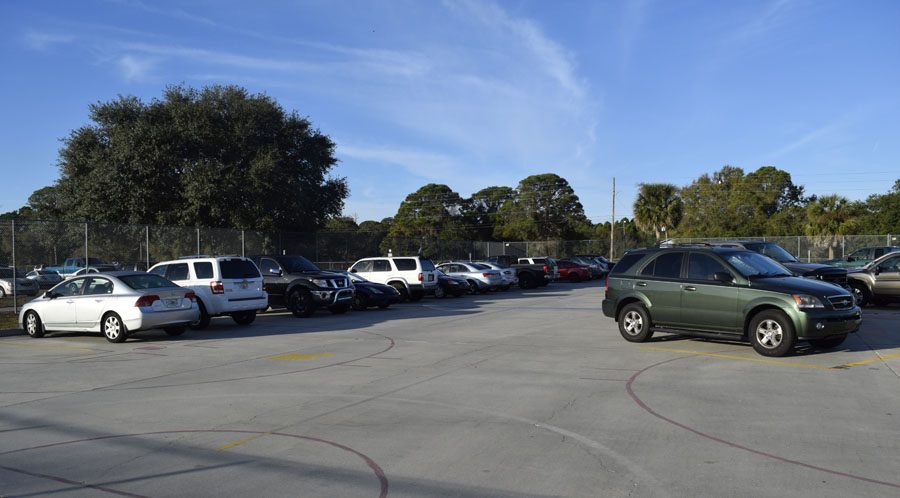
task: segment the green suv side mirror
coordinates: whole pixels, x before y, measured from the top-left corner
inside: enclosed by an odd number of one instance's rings
[[[714,281],[724,283],[734,283],[734,278],[730,273],[721,271],[719,272],[715,272],[713,276]]]

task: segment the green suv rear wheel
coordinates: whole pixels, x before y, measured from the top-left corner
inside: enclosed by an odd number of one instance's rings
[[[618,317],[618,326],[621,334],[628,342],[646,342],[652,335],[651,322],[649,313],[643,305],[638,303],[630,303],[622,308]]]
[[[756,351],[763,356],[778,357],[784,356],[792,352],[796,341],[796,336],[791,321],[783,312],[774,310],[765,310],[754,316],[750,323],[748,333],[750,341]]]

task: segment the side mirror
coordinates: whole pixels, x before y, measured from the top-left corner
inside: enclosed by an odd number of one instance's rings
[[[57,296],[58,298],[58,294],[55,293],[50,291],[46,291],[48,292],[45,292],[44,297],[51,300],[56,298]]]
[[[270,273],[275,275],[278,276],[282,276],[283,273],[281,269],[271,268],[269,270]]]
[[[725,272],[719,271],[721,272],[715,272],[713,276],[714,281],[722,283],[733,283],[734,281],[733,276],[729,272]]]
[[[358,273],[358,270],[355,268],[354,268],[350,270],[350,272],[356,274],[354,273]]]

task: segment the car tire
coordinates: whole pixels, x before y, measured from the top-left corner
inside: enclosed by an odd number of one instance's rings
[[[287,307],[295,317],[308,317],[314,314],[316,310],[315,300],[310,292],[303,289],[298,288],[291,291],[287,300]]]
[[[519,276],[519,280],[518,284],[521,289],[531,289],[537,286],[534,280],[534,276],[529,273],[526,273]]]
[[[412,302],[417,302],[424,298],[424,293],[422,292],[410,292],[409,295],[408,299]]]
[[[572,283],[577,283],[581,281],[581,280],[580,276],[576,273],[573,273],[569,275],[569,281]]]
[[[358,292],[354,294],[352,305],[352,309],[359,311],[364,311],[368,307],[367,298],[363,295]]]
[[[629,303],[620,310],[618,317],[618,328],[623,338],[630,342],[645,342],[651,338],[653,334],[651,318],[646,308],[641,303]]]
[[[772,357],[780,357],[792,353],[796,340],[796,335],[791,321],[783,312],[775,310],[764,310],[755,315],[750,322],[748,333],[749,339],[755,351],[761,355]]]
[[[256,318],[256,311],[254,310],[247,311],[235,312],[231,314],[232,319],[239,325],[248,325],[254,322]]]
[[[469,293],[472,294],[476,294],[479,292],[479,288],[477,283],[473,280],[468,280],[467,282],[469,286]]]
[[[843,335],[821,339],[809,340],[810,345],[817,349],[831,349],[835,348],[839,346],[846,340],[847,336],[846,334]]]
[[[171,337],[176,337],[182,335],[186,330],[186,328],[182,326],[176,327],[169,327],[163,328],[166,334]]]
[[[399,282],[394,282],[388,285],[393,286],[400,294],[400,303],[408,300],[410,295],[406,287],[403,283]]]
[[[205,306],[202,301],[198,299],[197,303],[200,315],[198,320],[188,325],[192,330],[202,330],[208,327],[210,323],[211,318],[207,311]]]
[[[343,314],[347,312],[350,308],[350,305],[346,304],[338,304],[340,305],[335,305],[328,308],[329,311],[333,314]]]
[[[128,332],[120,316],[114,312],[110,312],[103,316],[101,323],[101,328],[106,340],[112,343],[123,343],[127,338]]]
[[[857,305],[861,308],[866,306],[872,303],[872,297],[871,293],[868,289],[863,283],[859,282],[852,282],[848,285],[850,285]]]
[[[29,310],[25,315],[23,319],[24,329],[29,336],[33,338],[40,338],[44,336],[45,332],[39,315],[34,310]]]
[[[447,294],[441,286],[439,284],[439,286],[435,288],[434,294],[436,298],[445,298]]]
[[[377,306],[379,307],[378,308],[382,309],[386,309],[391,305],[389,304],[381,304]]]
[[[0,289],[0,299],[2,299],[6,297],[6,293],[4,289],[1,286]]]

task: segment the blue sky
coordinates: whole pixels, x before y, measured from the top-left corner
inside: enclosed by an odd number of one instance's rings
[[[594,223],[610,220],[612,177],[618,182],[617,217],[629,215],[638,182],[670,182],[681,186],[728,163],[749,171],[768,164],[786,170],[812,194],[838,193],[854,200],[888,191],[900,174],[900,1],[767,1],[476,1],[464,0],[244,2],[95,0],[49,2],[0,0],[0,96],[3,112],[0,121],[0,212],[19,208],[31,192],[56,180],[59,140],[87,121],[87,104],[129,94],[148,100],[161,95],[166,84],[235,84],[275,97],[286,109],[298,111],[336,141],[340,164],[333,173],[347,177],[352,191],[344,212],[361,220],[392,216],[405,195],[430,182],[445,183],[464,196],[490,185],[512,186],[528,175],[553,171],[569,180]]]

